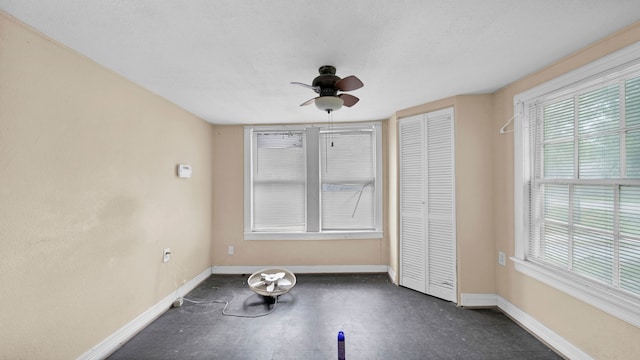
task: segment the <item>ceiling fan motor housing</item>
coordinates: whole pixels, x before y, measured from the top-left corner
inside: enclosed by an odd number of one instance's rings
[[[316,92],[321,96],[336,96],[338,91],[335,86],[336,82],[340,80],[341,78],[335,75],[336,68],[330,65],[320,66],[319,71],[320,75],[315,78],[312,83],[312,87],[316,87],[320,90]]]

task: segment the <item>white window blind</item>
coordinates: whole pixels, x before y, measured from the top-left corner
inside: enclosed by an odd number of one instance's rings
[[[301,130],[294,132],[257,132],[254,137],[252,173],[253,183],[253,229],[260,231],[304,231],[306,225],[305,220],[306,192],[305,181],[306,177],[305,158],[304,134]]]
[[[547,95],[525,103],[529,118],[530,151],[529,234],[526,249],[526,260],[575,275],[621,293],[640,297],[640,171],[640,73],[634,72],[575,87],[573,91]]]
[[[322,230],[340,230],[347,229],[370,230],[375,229],[375,175],[376,171],[375,154],[375,134],[372,129],[364,129],[360,130],[347,130],[321,133],[321,190]]]

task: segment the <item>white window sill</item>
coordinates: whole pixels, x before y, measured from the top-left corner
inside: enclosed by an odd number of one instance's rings
[[[325,232],[314,233],[300,232],[244,232],[244,240],[332,240],[355,239],[383,239],[383,231],[350,231],[346,232],[338,231],[330,231]]]
[[[609,288],[603,284],[599,284],[586,281],[578,276],[572,276],[565,273],[560,273],[540,265],[514,257],[509,258],[514,262],[516,270],[546,284],[566,293],[628,323],[640,328],[640,300],[630,295],[622,294],[618,290]]]

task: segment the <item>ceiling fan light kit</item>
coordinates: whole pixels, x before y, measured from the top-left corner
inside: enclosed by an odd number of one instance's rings
[[[315,98],[314,102],[317,108],[321,110],[329,112],[333,111],[338,110],[342,107],[344,102],[342,98],[335,96],[323,96]]]

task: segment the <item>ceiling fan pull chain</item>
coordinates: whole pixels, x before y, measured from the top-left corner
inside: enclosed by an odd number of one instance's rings
[[[334,147],[333,136],[333,115],[332,111],[328,110],[329,126],[329,132],[331,147]]]

